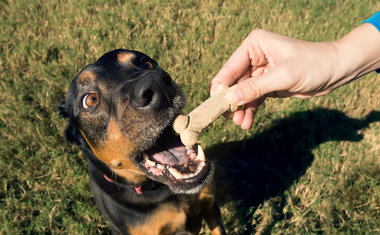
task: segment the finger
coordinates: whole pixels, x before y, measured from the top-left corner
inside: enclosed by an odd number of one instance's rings
[[[246,47],[246,43],[243,43],[231,56],[229,59],[220,70],[217,74],[213,80],[213,81],[217,81],[221,83],[226,84],[230,86],[234,84],[235,84],[236,80],[246,72],[249,67],[251,63],[249,56],[249,52]]]
[[[269,33],[263,30],[256,30],[251,32],[249,36],[245,39],[238,49],[233,53],[229,59],[215,77],[214,79],[220,82],[228,85],[232,85],[236,83],[236,79],[240,77],[251,67],[255,68],[268,64],[268,59],[265,53],[260,44],[260,42],[263,38],[261,35]]]
[[[216,80],[212,80],[210,84],[209,93],[210,91],[210,96],[213,96],[215,92],[217,87],[222,84],[222,83]]]
[[[259,107],[264,101],[266,97],[262,97],[246,105],[245,106],[245,114],[243,122],[242,121],[241,126],[243,130],[247,130],[251,128],[253,124],[255,114],[256,114]]]
[[[236,111],[235,111],[233,115],[233,121],[235,125],[241,125],[244,119],[245,114],[245,110],[241,109],[240,109]]]
[[[255,112],[256,114],[256,109],[252,107],[248,107],[245,109],[245,113],[244,118],[240,125],[243,130],[247,130],[251,128],[253,124],[254,116]]]
[[[210,96],[214,95],[215,92],[218,86],[222,84],[220,81],[214,79],[214,80],[211,81],[210,86]],[[250,70],[245,70],[247,71],[243,73],[240,77],[236,79],[235,83],[237,83],[242,80],[244,80],[250,77]],[[224,82],[223,84],[225,84]]]
[[[289,73],[282,67],[275,68],[268,72],[260,76],[246,79],[231,87],[226,93],[226,98],[229,103],[240,106],[246,104],[263,96],[267,94],[275,91],[288,90],[292,87],[292,80]]]

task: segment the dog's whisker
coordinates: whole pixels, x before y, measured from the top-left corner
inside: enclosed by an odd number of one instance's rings
[[[170,105],[172,105],[172,101],[169,96],[166,92],[166,90],[161,86],[163,85],[159,84],[160,89],[161,89],[163,94],[164,94],[166,99]]]

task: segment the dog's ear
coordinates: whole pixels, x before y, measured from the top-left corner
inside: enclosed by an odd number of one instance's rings
[[[66,135],[67,140],[71,143],[80,147],[82,142],[83,137],[81,135],[73,123],[70,121],[65,133]]]
[[[83,139],[83,138],[73,123],[73,120],[70,119],[69,116],[66,106],[66,102],[64,101],[62,102],[61,102],[57,108],[57,109],[59,113],[63,118],[67,118],[68,120],[69,125],[68,126],[65,133],[66,135],[66,139],[71,143],[75,145],[80,146],[81,144],[81,139]]]
[[[81,134],[78,130],[74,123],[74,120],[71,120],[71,118],[69,118],[69,114],[66,108],[66,104],[64,100],[63,102],[61,102],[57,108],[60,115],[65,118],[69,119],[68,122],[69,123],[67,128],[65,132],[66,138],[70,143],[77,146],[83,150],[88,150],[90,149],[87,143]]]
[[[69,124],[65,132],[66,138],[70,143],[79,147],[79,148],[87,153],[91,153],[91,149],[87,142],[85,140],[81,133],[78,130],[74,124],[73,121],[69,121]]]
[[[66,104],[64,100],[63,102],[61,102],[57,108],[59,113],[62,117],[66,118],[68,117],[68,113],[66,109]]]

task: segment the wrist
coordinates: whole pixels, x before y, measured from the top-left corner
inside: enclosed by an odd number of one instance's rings
[[[363,24],[352,31],[341,39],[331,43],[336,49],[338,57],[335,70],[334,78],[337,82],[338,87],[377,69],[380,68],[380,32],[373,26],[369,24]]]

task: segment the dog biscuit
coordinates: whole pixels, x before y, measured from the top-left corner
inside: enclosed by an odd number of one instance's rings
[[[186,146],[191,146],[195,144],[198,140],[199,135],[201,131],[223,114],[228,111],[235,112],[238,107],[228,104],[225,98],[225,92],[230,88],[226,85],[222,84],[217,87],[216,93],[205,101],[192,111],[186,116],[180,115],[175,119],[173,124],[173,128],[180,136],[182,143]]]

